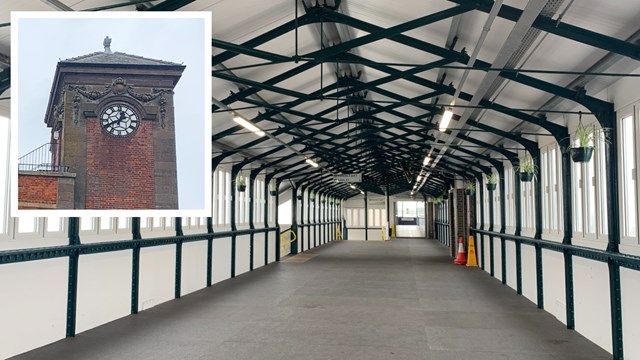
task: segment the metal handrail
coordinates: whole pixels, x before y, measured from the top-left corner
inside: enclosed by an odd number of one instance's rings
[[[68,172],[70,167],[52,163],[52,147],[59,145],[54,143],[46,143],[18,158],[18,170],[23,171],[36,171],[59,172]]]
[[[280,233],[280,245],[281,251],[283,254],[285,250],[287,245],[289,245],[294,242],[297,241],[297,236],[295,232],[290,228]],[[286,237],[288,234],[292,234],[291,239],[292,240],[286,241]]]

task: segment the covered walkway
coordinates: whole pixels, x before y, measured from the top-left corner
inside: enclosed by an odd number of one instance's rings
[[[525,298],[479,269],[454,266],[446,248],[436,241],[420,239],[395,239],[387,242],[344,241],[331,243],[269,265],[181,298],[124,318],[21,355],[17,359],[279,359],[534,359],[608,359],[611,355],[566,326]]]

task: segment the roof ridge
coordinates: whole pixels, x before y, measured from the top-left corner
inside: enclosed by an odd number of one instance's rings
[[[178,63],[130,54],[122,52],[108,52],[98,51],[95,52],[62,60],[59,62],[66,63],[82,63],[105,64],[122,64],[145,65],[182,65]]]

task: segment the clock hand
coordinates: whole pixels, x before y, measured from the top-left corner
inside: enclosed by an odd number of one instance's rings
[[[118,118],[116,120],[112,121],[108,124],[110,126],[116,123],[121,123],[124,119],[125,121],[126,114],[122,110],[119,114]]]

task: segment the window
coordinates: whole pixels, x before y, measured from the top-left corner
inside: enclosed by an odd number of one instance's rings
[[[574,236],[581,236],[587,238],[603,238],[607,233],[607,222],[608,220],[606,202],[606,189],[607,185],[606,176],[605,139],[600,139],[598,144],[594,145],[594,154],[591,160],[586,163],[578,163],[572,162],[572,184],[573,220]]]
[[[621,192],[620,201],[621,209],[620,213],[621,221],[621,234],[626,240],[630,240],[634,239],[637,244],[637,225],[638,221],[637,204],[637,182],[636,173],[638,160],[636,156],[638,146],[636,138],[637,125],[634,125],[634,114],[630,111],[625,112],[621,112],[623,115],[620,120],[619,127],[619,150],[621,163],[620,164],[620,184]]]
[[[64,219],[66,218],[56,217],[47,217],[49,218],[45,218],[46,222],[46,230],[48,233],[55,232],[63,232],[64,230]]]
[[[515,227],[515,199],[514,195],[515,185],[515,170],[508,166],[505,173],[505,180],[506,212],[505,216],[506,220],[506,227]]]

